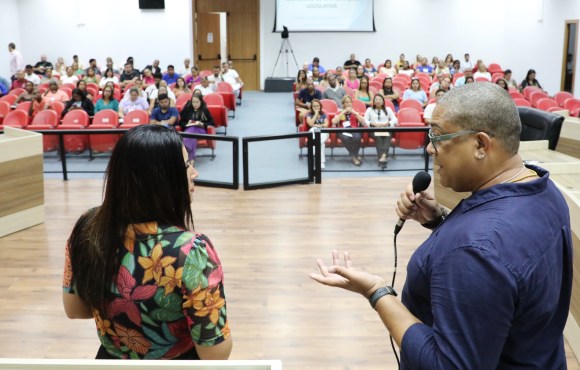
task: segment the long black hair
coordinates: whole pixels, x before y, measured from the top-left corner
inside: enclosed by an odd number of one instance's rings
[[[106,315],[106,305],[111,297],[111,287],[115,280],[120,267],[128,227],[133,224],[153,222],[172,225],[185,229],[193,229],[193,223],[190,202],[189,181],[183,155],[181,137],[173,130],[160,125],[143,125],[134,128],[125,133],[115,147],[106,171],[106,180],[103,203],[82,216],[76,224],[69,241],[72,270],[77,294],[91,308],[98,309],[101,315]]]

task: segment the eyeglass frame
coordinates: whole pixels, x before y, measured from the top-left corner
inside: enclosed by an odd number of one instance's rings
[[[460,131],[453,133],[441,135],[434,136],[433,134],[433,130],[431,128],[428,132],[427,136],[436,153],[438,153],[438,151],[436,143],[442,141],[450,140],[456,137],[457,137],[469,134],[475,134],[483,131],[476,131],[470,130]],[[492,133],[487,136],[493,137]]]
[[[185,166],[186,170],[190,168],[190,167],[195,169],[195,161],[194,159],[190,159],[185,162]]]

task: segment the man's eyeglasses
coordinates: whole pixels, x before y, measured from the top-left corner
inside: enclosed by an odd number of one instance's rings
[[[461,131],[453,133],[441,135],[435,135],[432,130],[429,130],[428,135],[431,144],[435,150],[436,154],[437,152],[437,142],[449,140],[454,138],[457,137],[465,135],[478,133],[480,131],[465,130],[467,131]]]

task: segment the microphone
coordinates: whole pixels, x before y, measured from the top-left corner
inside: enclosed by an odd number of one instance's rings
[[[413,190],[413,194],[419,193],[426,190],[429,186],[431,181],[431,177],[428,172],[422,171],[417,172],[412,181]],[[406,220],[399,218],[398,222],[397,222],[394,230],[394,234],[397,235],[401,230]]]

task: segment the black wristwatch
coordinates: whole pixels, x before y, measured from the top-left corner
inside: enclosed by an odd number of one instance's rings
[[[386,286],[376,290],[369,298],[369,301],[372,308],[375,309],[377,303],[379,299],[387,295],[390,295],[397,296],[397,294],[395,290],[390,286]]]
[[[433,230],[434,229],[442,223],[448,215],[448,211],[443,207],[439,206],[439,207],[441,211],[441,216],[438,218],[434,220],[421,224],[425,228]]]

